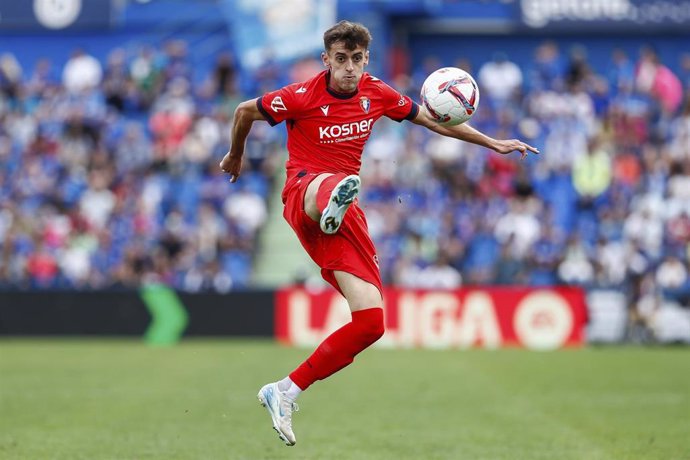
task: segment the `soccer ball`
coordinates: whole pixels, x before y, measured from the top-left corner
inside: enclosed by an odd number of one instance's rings
[[[421,100],[423,105],[428,111],[431,117],[439,124],[445,126],[454,126],[468,121],[476,111],[479,103],[479,91],[476,83],[472,76],[462,69],[451,67],[444,67],[433,72],[426,79],[421,90]]]

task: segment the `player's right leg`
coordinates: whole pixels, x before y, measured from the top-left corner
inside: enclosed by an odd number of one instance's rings
[[[359,193],[361,181],[357,175],[348,175],[341,174],[321,174],[310,183],[305,193],[304,200],[304,210],[312,220],[319,221],[321,230],[327,234],[332,234],[338,231],[348,209],[353,204]]]

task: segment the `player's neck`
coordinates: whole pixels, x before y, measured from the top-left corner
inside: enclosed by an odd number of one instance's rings
[[[327,71],[325,76],[327,85],[327,91],[332,95],[337,98],[344,99],[350,98],[354,96],[358,93],[358,88],[351,92],[345,92],[341,91],[333,86],[331,80],[331,76],[330,71]]]

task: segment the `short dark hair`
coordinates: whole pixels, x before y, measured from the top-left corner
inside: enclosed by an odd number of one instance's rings
[[[348,50],[353,50],[358,46],[362,46],[367,50],[372,39],[372,37],[368,29],[360,23],[355,23],[344,20],[339,22],[327,30],[323,36],[325,50],[329,51],[332,45],[337,42],[342,42]]]

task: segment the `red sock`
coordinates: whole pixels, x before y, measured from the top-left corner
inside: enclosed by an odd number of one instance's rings
[[[348,176],[343,173],[338,173],[330,176],[323,180],[319,187],[316,198],[318,211],[322,212],[328,204],[331,194],[336,185],[343,179]]]
[[[333,333],[322,342],[310,357],[288,376],[300,389],[305,390],[315,381],[324,379],[353,362],[355,356],[380,338],[384,332],[384,318],[382,308],[371,308],[352,312],[352,321]]]

